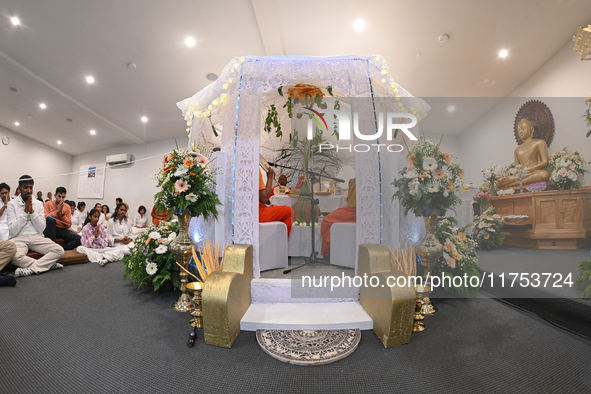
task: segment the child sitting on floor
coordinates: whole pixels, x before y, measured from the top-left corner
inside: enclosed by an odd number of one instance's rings
[[[103,225],[99,223],[101,212],[96,209],[92,209],[89,213],[84,226],[81,232],[81,243],[83,244],[76,249],[78,253],[82,253],[87,255],[90,262],[96,262],[103,268],[107,263],[120,260],[124,257],[124,252],[121,248],[115,247],[110,247],[109,238]]]

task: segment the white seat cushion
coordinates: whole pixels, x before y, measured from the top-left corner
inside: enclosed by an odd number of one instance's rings
[[[331,226],[330,233],[330,260],[331,264],[355,268],[356,252],[356,223],[335,223]]]
[[[285,223],[281,222],[269,222],[265,223],[259,223],[259,266],[261,272],[267,270],[288,267],[288,244],[287,227]]]

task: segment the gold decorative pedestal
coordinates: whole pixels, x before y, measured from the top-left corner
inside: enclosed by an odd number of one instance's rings
[[[426,287],[415,286],[416,297],[417,295],[415,306],[414,319],[412,328],[412,332],[416,333],[421,332],[425,330],[425,325],[422,321],[425,317],[421,310],[424,304],[423,301],[424,295],[428,294],[431,290],[430,286],[425,288]]]
[[[194,310],[194,305],[187,292],[187,278],[188,274],[186,272],[192,254],[193,246],[191,241],[187,234],[188,226],[191,219],[191,214],[189,210],[185,210],[180,214],[178,215],[179,225],[179,233],[170,245],[170,249],[178,263],[182,265],[186,270],[181,270],[180,276],[181,278],[181,284],[180,289],[182,293],[178,300],[172,307],[175,311],[182,312],[188,312]]]
[[[203,328],[203,316],[201,307],[202,295],[203,284],[200,282],[192,282],[186,285],[187,289],[194,294],[192,301],[194,305],[194,309],[190,312],[193,317],[190,322],[191,327],[196,328]]]
[[[439,241],[435,235],[439,213],[435,208],[430,212],[424,212],[429,214],[424,216],[425,226],[427,231],[426,235],[416,248],[417,253],[420,257],[424,268],[424,274],[425,282],[422,287],[417,286],[417,297],[421,298],[420,306],[417,300],[417,307],[419,307],[419,312],[423,317],[434,314],[438,311],[433,305],[428,295],[431,291],[431,287],[426,278],[430,278],[429,274],[431,270],[443,253],[443,246]],[[423,331],[414,331],[414,325],[412,331],[417,332]],[[415,320],[416,322],[416,313]]]

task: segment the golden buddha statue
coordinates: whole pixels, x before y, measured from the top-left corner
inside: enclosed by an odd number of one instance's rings
[[[548,183],[550,176],[549,172],[545,170],[549,164],[547,143],[541,139],[533,139],[534,127],[530,120],[523,118],[518,125],[518,133],[523,143],[516,148],[514,152],[515,162],[516,167],[520,165],[523,170],[527,169],[527,173],[522,176],[522,183],[524,187],[533,183],[544,182]],[[499,180],[496,184],[497,189],[501,190],[520,187],[519,175],[505,177]]]

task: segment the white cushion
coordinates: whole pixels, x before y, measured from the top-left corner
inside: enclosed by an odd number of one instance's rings
[[[357,248],[356,239],[356,223],[335,223],[331,226],[330,233],[330,262],[331,264],[355,268],[355,264]]]
[[[259,223],[259,267],[261,272],[267,270],[288,267],[288,244],[287,227],[285,223],[281,222],[269,222],[265,223]]]

